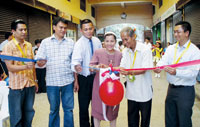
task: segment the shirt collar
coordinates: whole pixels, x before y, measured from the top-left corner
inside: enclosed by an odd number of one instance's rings
[[[55,40],[58,41],[56,37],[55,38],[55,34],[54,34],[50,37],[51,40]],[[66,38],[64,36],[61,42],[66,40]]]
[[[136,47],[134,52],[137,51],[141,51],[142,47],[141,48],[140,44],[137,43],[141,43],[136,41]],[[129,47],[129,51],[132,51],[133,52],[130,48]]]
[[[23,46],[27,45],[26,41],[24,39]],[[19,42],[15,39],[17,44],[19,45]],[[11,40],[15,43],[13,39]]]
[[[89,42],[90,39],[89,39],[84,36],[81,37],[84,39],[84,40]],[[92,41],[93,36],[91,39]]]
[[[182,47],[180,47],[180,45],[178,45],[178,48],[182,48],[183,47],[184,48],[186,48],[189,42],[190,42],[190,38]]]

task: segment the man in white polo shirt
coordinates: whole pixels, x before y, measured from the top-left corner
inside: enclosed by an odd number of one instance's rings
[[[120,66],[121,68],[120,73],[124,75],[126,75],[127,82],[126,91],[126,97],[128,100],[128,126],[131,127],[140,127],[139,123],[141,123],[141,127],[149,127],[150,123],[151,110],[152,100],[152,78],[151,73],[152,72],[143,70],[133,71],[126,71],[123,69],[136,68],[142,68],[153,67],[152,56],[151,49],[150,51],[149,47],[142,43],[136,42],[136,36],[135,32],[132,28],[128,27],[125,27],[125,28],[120,31],[122,32],[120,32],[123,43],[123,44],[128,48],[123,51],[123,55]],[[141,122],[139,122],[140,118],[140,113],[141,115]]]

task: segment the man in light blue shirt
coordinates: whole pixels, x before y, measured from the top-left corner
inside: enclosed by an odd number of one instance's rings
[[[60,108],[60,97],[62,101],[62,105],[64,113],[64,127],[74,127],[73,117],[74,99],[73,88],[75,92],[78,91],[78,84],[75,75],[75,81],[74,78],[74,73],[71,69],[71,58],[74,46],[74,42],[70,39],[65,37],[66,32],[67,28],[67,20],[66,20],[62,18],[56,18],[53,22],[53,28],[55,32],[52,36],[47,38],[43,40],[40,46],[35,59],[39,59],[38,63],[37,61],[38,66],[42,66],[46,63],[46,76],[47,94],[50,105],[49,123],[49,127],[60,127],[59,106]]]
[[[3,48],[7,43],[13,39],[12,33],[10,32],[6,32],[5,35],[5,39],[7,39],[3,41],[0,45],[0,54],[2,52]],[[10,76],[9,75],[8,70],[6,65],[4,61],[2,60],[0,61],[2,65],[3,72],[5,72],[6,76]],[[1,76],[5,76],[4,74]]]
[[[11,40],[12,40],[13,37],[11,32],[6,32],[5,35],[5,39],[7,39],[3,41],[0,45],[0,51],[2,51],[4,46]]]
[[[94,32],[94,27],[92,21],[88,19],[85,19],[81,21],[81,31],[83,35],[76,43],[74,47],[71,66],[72,70],[78,73],[79,93],[78,91],[79,109],[79,115],[80,127],[90,127],[89,116],[88,108],[92,97],[92,90],[93,86],[94,74],[91,74],[89,70],[89,64],[93,54],[95,50],[101,48],[101,43],[99,39],[93,36]],[[93,123],[93,118],[91,118],[92,127],[94,126]]]
[[[192,119],[191,121],[192,113],[192,108],[194,103],[195,95],[194,85],[196,84],[196,77],[198,73],[199,69],[199,65],[193,65],[195,66],[190,66],[178,68],[165,67],[163,70],[167,72],[167,79],[169,83],[168,91],[165,103],[165,123],[166,127],[192,127]],[[168,65],[173,64],[200,59],[200,50],[192,43],[191,42],[189,38],[191,31],[191,26],[189,22],[181,21],[175,25],[174,32],[174,37],[176,38],[177,42],[177,43],[168,47],[164,55],[160,61],[158,62],[157,66]],[[158,69],[154,72],[159,73],[162,71]]]

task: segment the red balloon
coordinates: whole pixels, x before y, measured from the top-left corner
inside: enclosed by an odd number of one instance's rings
[[[112,106],[118,105],[121,101],[123,98],[124,93],[124,89],[123,86],[119,80],[113,80],[110,78],[109,78],[105,80],[101,85],[99,89],[99,92],[101,100],[107,105]]]

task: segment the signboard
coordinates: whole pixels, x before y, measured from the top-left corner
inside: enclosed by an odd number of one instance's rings
[[[161,21],[165,20],[167,18],[172,15],[172,14],[176,12],[176,4],[173,5],[166,11],[165,12],[162,16],[161,14]]]

